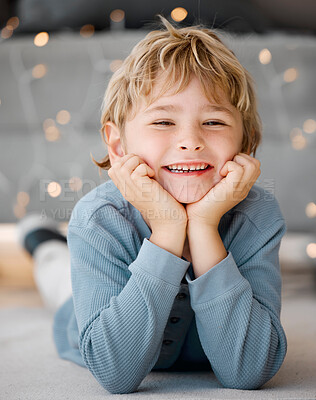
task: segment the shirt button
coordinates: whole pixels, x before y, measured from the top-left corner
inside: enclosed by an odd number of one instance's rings
[[[186,294],[184,293],[178,293],[176,297],[178,300],[184,300],[186,298]]]
[[[165,339],[164,341],[163,339],[163,344],[165,345],[169,345],[174,342],[172,341],[174,340],[171,340]]]
[[[171,317],[170,320],[171,323],[176,323],[181,319],[178,317]]]

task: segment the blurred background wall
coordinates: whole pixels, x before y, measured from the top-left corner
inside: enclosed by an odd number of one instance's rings
[[[223,39],[254,77],[259,101],[259,110],[263,123],[263,143],[257,154],[262,164],[262,173],[257,182],[268,192],[273,192],[279,201],[290,233],[296,234],[295,243],[304,236],[302,251],[306,257],[316,259],[316,159],[315,155],[316,143],[316,3],[312,0],[266,0],[199,0],[162,0],[158,2],[117,0],[14,0],[0,0],[0,181],[0,223],[14,223],[30,211],[38,211],[59,221],[68,221],[74,205],[83,195],[107,179],[106,171],[99,175],[97,167],[92,163],[90,153],[97,159],[104,157],[105,149],[99,133],[100,107],[108,80],[133,47],[156,24],[158,12],[181,26],[199,23],[216,28]]]

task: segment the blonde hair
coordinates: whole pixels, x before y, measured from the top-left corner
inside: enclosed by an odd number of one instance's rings
[[[253,82],[249,73],[240,63],[232,51],[227,48],[213,30],[198,26],[179,28],[175,27],[164,18],[160,16],[164,29],[151,31],[147,36],[136,45],[117,71],[112,76],[107,87],[102,105],[101,130],[100,130],[103,141],[107,144],[105,133],[105,124],[111,120],[121,131],[121,140],[124,146],[124,127],[128,116],[135,112],[140,99],[145,97],[149,104],[171,89],[175,87],[175,94],[184,89],[188,84],[193,73],[198,78],[207,97],[213,96],[214,100],[219,101],[216,88],[222,89],[226,94],[232,105],[236,107],[241,113],[243,121],[243,138],[241,151],[255,156],[256,150],[261,141],[261,122],[258,114]],[[159,94],[156,99],[152,98],[152,90],[159,71],[164,71],[166,78]],[[109,169],[111,165],[108,155],[104,159],[98,162],[92,157],[94,163],[102,169]]]

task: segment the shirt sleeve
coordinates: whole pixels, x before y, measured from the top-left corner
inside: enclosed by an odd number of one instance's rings
[[[127,393],[135,391],[141,382],[152,369],[159,356],[164,331],[175,297],[179,290],[182,279],[189,265],[187,261],[179,258],[145,239],[134,261],[129,262],[130,254],[129,250],[130,244],[122,245],[121,240],[116,240],[114,236],[105,230],[101,232],[99,227],[90,224],[86,227],[70,225],[68,229],[68,244],[70,249],[74,306],[79,330],[79,348],[86,366],[102,386],[111,393]],[[122,235],[130,236],[128,232],[123,231]],[[125,224],[125,231],[130,228]]]
[[[215,374],[220,382],[226,387],[240,389],[257,389],[271,378],[279,369],[285,356],[287,347],[286,337],[280,322],[281,294],[281,280],[278,253],[281,238],[286,230],[284,220],[278,220],[266,232],[252,231],[253,237],[247,244],[247,249],[242,257],[239,257],[237,267],[233,254],[229,251],[227,257],[204,274],[194,280],[186,273],[191,299],[191,305],[195,313],[197,328],[203,350],[208,358]]]

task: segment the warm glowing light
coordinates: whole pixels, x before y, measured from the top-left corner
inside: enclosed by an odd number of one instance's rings
[[[47,119],[45,119],[43,123],[43,128],[45,132],[46,130],[46,129],[52,126],[55,126],[55,121],[53,119],[49,118]]]
[[[49,183],[47,187],[47,191],[50,196],[56,198],[54,197],[58,197],[61,193],[61,185],[57,182],[53,181]]]
[[[298,128],[293,128],[290,134],[290,135],[292,143],[292,147],[296,150],[300,150],[306,147],[306,138],[303,136],[302,131],[302,130]]]
[[[284,76],[283,77],[285,82],[292,82],[296,80],[298,76],[298,72],[297,69],[293,68],[289,68],[284,72]]]
[[[316,204],[312,202],[311,202],[309,203],[308,203],[305,209],[305,212],[308,218],[315,218],[316,216]]]
[[[309,257],[312,258],[316,258],[316,243],[309,243],[306,248],[306,252]]]
[[[188,13],[186,9],[181,7],[176,7],[178,8],[173,9],[171,13],[171,16],[174,21],[178,22],[182,21],[186,18]]]
[[[296,127],[295,128],[294,127],[290,133],[290,135],[291,139],[292,139],[297,136],[302,136],[303,134],[301,129]]]
[[[309,119],[304,122],[303,127],[304,132],[309,133],[314,133],[316,130],[316,121],[312,119]]]
[[[18,204],[15,204],[13,208],[13,212],[15,216],[19,219],[20,219],[26,215],[26,211],[25,207],[22,206]]]
[[[306,147],[306,139],[302,136],[297,136],[292,139],[292,147],[296,150],[300,150]]]
[[[113,73],[114,72],[120,68],[123,62],[122,60],[116,59],[118,60],[113,60],[110,64],[110,69]]]
[[[71,117],[70,113],[66,110],[61,110],[57,113],[56,118],[56,120],[59,124],[64,125],[68,124],[70,121]]]
[[[110,19],[114,22],[120,22],[124,19],[125,15],[125,12],[123,10],[119,9],[114,9],[110,14]]]
[[[51,142],[55,141],[59,139],[61,135],[59,129],[55,126],[50,126],[45,129],[45,134],[46,140]]]
[[[41,47],[45,46],[48,42],[49,38],[49,36],[47,32],[41,32],[37,34],[34,39],[34,43],[37,47]]]
[[[59,129],[56,127],[55,122],[53,119],[49,118],[47,119],[45,119],[43,123],[43,129],[45,133],[46,140],[51,142],[55,141],[59,139],[61,135]]]
[[[4,27],[1,31],[1,36],[3,39],[7,39],[11,37],[13,33],[13,30],[11,29],[6,28],[8,27]]]
[[[17,195],[17,201],[18,205],[25,207],[29,204],[30,198],[29,194],[25,192],[19,192]]]
[[[95,31],[95,30],[94,26],[90,24],[85,24],[87,25],[82,26],[80,30],[80,35],[85,38],[92,37]]]
[[[47,66],[44,64],[37,64],[37,65],[33,67],[32,74],[33,78],[39,79],[44,77],[46,75],[47,71]]]
[[[72,177],[69,181],[69,187],[70,187],[72,191],[79,191],[82,187],[83,184],[81,179],[78,177]]]
[[[259,59],[260,63],[265,64],[267,64],[271,62],[272,56],[270,51],[266,48],[265,48],[261,50],[258,57],[259,57]]]
[[[6,26],[7,28],[12,30],[16,29],[19,25],[19,18],[17,17],[11,17],[7,22]]]

